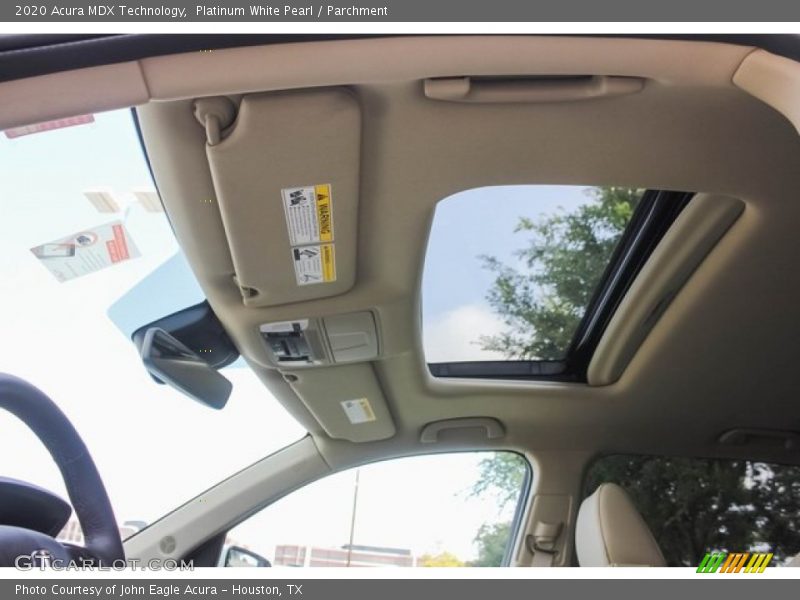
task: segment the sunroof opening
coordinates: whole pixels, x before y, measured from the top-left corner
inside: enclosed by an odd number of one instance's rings
[[[438,376],[582,379],[597,340],[614,309],[649,253],[691,196],[682,192],[662,192],[623,187],[520,185],[476,188],[454,194],[437,204],[426,256],[422,288],[423,348],[431,372]]]

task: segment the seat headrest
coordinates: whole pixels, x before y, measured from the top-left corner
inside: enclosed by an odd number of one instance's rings
[[[636,566],[646,566],[661,567],[666,566],[666,561],[651,531],[625,491],[619,485],[606,483],[599,486],[595,492],[584,500],[579,509],[576,526],[576,547],[579,563],[581,567]]]

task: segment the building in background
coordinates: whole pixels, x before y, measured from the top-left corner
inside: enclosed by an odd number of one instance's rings
[[[309,567],[413,567],[417,565],[417,558],[407,549],[359,545],[344,545],[338,548],[331,548],[286,544],[276,545],[272,566]],[[72,517],[58,535],[56,540],[77,545],[84,545],[84,539],[78,518]],[[123,540],[145,528],[147,524],[141,521],[127,521],[119,526],[121,536]],[[226,538],[226,546],[240,546],[247,549],[245,545],[239,544],[234,540]]]
[[[417,563],[410,550],[404,549],[354,545],[345,545],[339,548],[326,548],[310,546],[288,545],[276,545],[274,565],[279,566],[312,567],[375,567],[379,566],[412,567]]]

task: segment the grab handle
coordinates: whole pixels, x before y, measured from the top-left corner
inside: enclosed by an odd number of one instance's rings
[[[433,100],[469,103],[540,103],[573,101],[638,93],[644,88],[644,80],[636,77],[606,76],[499,78],[480,78],[466,77],[425,79],[424,84],[425,96]]]

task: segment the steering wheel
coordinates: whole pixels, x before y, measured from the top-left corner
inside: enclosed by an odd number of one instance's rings
[[[26,424],[46,447],[61,472],[70,500],[80,523],[85,541],[85,548],[62,544],[46,534],[16,526],[0,525],[0,567],[16,566],[16,559],[21,556],[42,556],[45,552],[52,560],[52,564],[67,564],[71,561],[91,561],[96,566],[109,566],[124,559],[124,550],[114,514],[106,491],[96,467],[84,443],[69,420],[50,398],[37,388],[17,377],[0,373],[0,407],[12,413]]]

